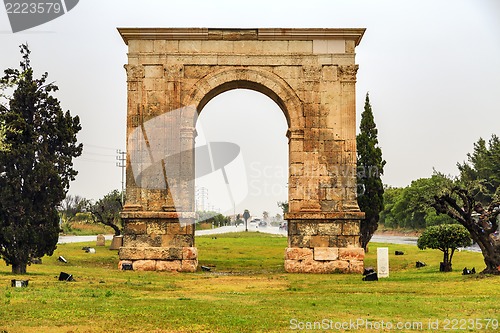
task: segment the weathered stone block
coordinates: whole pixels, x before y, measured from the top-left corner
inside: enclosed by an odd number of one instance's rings
[[[313,42],[311,41],[289,41],[288,44],[288,51],[291,53],[303,53],[308,54],[312,53],[313,45],[312,47]]]
[[[293,235],[289,236],[289,247],[301,247],[299,248],[306,247],[310,247],[310,244],[311,236],[300,236]]]
[[[325,271],[329,273],[348,273],[349,271],[349,262],[344,260],[336,260],[334,261],[329,261],[325,262]]]
[[[186,66],[185,67],[184,74],[185,78],[194,78],[198,79],[204,76],[207,72],[211,71],[213,66],[199,65],[198,66],[192,65],[188,65]]]
[[[184,53],[197,53],[201,52],[202,41],[200,40],[180,40],[179,43],[179,52]]]
[[[296,229],[297,235],[308,236],[317,235],[318,233],[318,224],[313,222],[298,222],[296,225]]]
[[[128,44],[129,48],[129,53],[140,53],[138,52],[145,53],[150,53],[154,51],[154,46],[153,41],[147,40],[130,40]]]
[[[195,260],[198,258],[198,254],[197,249],[196,247],[183,247],[182,250],[182,259],[185,260]]]
[[[124,228],[124,232],[130,234],[136,234],[134,235],[141,234],[146,234],[147,232],[146,222],[129,222],[127,223],[126,223]]]
[[[339,259],[344,260],[352,260],[363,261],[365,253],[363,248],[339,248]]]
[[[149,221],[146,225],[147,234],[162,235],[167,233],[167,223],[163,221],[159,220],[152,220],[154,221]]]
[[[353,222],[344,222],[343,230],[342,234],[347,236],[352,235],[359,235],[360,230],[359,223],[359,222],[355,221],[357,222],[351,221]]]
[[[139,235],[127,234],[129,235],[124,235],[123,242],[123,246],[128,247],[137,247],[141,248],[148,247],[161,246],[161,238],[156,237],[152,237],[149,235]]]
[[[340,248],[359,248],[360,246],[359,240],[359,236],[343,236],[343,235],[337,237],[337,246]]]
[[[133,261],[133,270],[138,271],[155,271],[156,269],[156,260],[135,260],[137,261]]]
[[[297,226],[297,222],[293,221],[288,221],[287,227],[288,231],[288,235],[298,235]]]
[[[314,235],[316,236],[311,236],[310,245],[310,247],[314,248],[319,247],[328,247],[329,245],[329,236],[319,235]]]
[[[233,50],[235,54],[254,54],[261,53],[262,51],[262,43],[258,41],[242,40],[244,41],[235,41],[233,45]]]
[[[179,247],[192,247],[194,244],[194,235],[175,235],[173,240],[174,246]]]
[[[171,234],[161,235],[161,246],[163,247],[167,247],[174,246],[174,236],[176,235]]]
[[[169,259],[179,259],[179,260],[183,259],[183,248],[179,247],[170,247],[169,250]]]
[[[163,65],[146,65],[148,66],[144,66],[144,70],[145,78],[158,78],[163,77],[164,73],[164,69]]]
[[[264,43],[260,42],[264,45],[262,45],[262,52],[265,53],[275,54],[280,53],[287,53],[288,51],[288,41],[268,41]]]
[[[198,260],[182,260],[181,265],[181,267],[180,271],[185,272],[196,272],[198,265]]]
[[[324,247],[315,247],[314,250],[314,260],[324,261],[328,261],[337,260],[339,256],[339,250],[338,248]]]
[[[164,260],[158,260],[156,263],[156,270],[161,271],[180,271],[182,266],[181,265],[181,260],[168,260],[170,261]]]
[[[169,234],[185,234],[187,235],[194,234],[194,224],[190,224],[184,225],[184,226],[177,222],[178,223],[170,223],[167,225],[167,229]]]
[[[338,245],[338,237],[340,236],[330,236],[329,239],[329,247],[337,247],[335,248],[342,247]]]
[[[309,248],[287,248],[285,251],[285,259],[288,260],[300,260],[313,259],[313,250]]]
[[[218,40],[220,41],[201,41],[201,52],[206,53],[233,53],[233,46],[234,42],[232,41],[222,41]]]
[[[316,271],[320,270],[319,264],[313,260],[285,260],[285,271],[291,273],[312,273]]]
[[[296,260],[285,260],[284,264],[284,268],[286,272],[291,273],[299,273],[298,267],[299,269],[298,261]]]
[[[149,248],[144,248],[144,258],[146,259],[165,260],[170,259],[170,253],[169,248],[157,247],[147,247]]]
[[[323,80],[330,81],[337,81],[337,66],[322,66],[322,76]]]
[[[318,234],[323,235],[330,235],[328,236],[334,235],[334,236],[343,234],[342,233],[342,223],[340,222],[333,222],[329,223],[318,223]]]
[[[364,263],[361,259],[361,261],[355,260],[350,260],[349,263],[349,272],[352,273],[362,274],[364,270]]]
[[[119,258],[125,260],[133,260],[146,259],[144,248],[132,247],[121,247],[119,250]]]

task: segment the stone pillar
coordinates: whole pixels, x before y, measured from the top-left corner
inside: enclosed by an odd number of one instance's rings
[[[362,273],[364,266],[364,252],[359,243],[359,222],[365,214],[358,212],[319,213],[289,213],[285,215],[288,222],[288,235],[289,243],[285,253],[285,271],[293,273]]]
[[[357,204],[356,193],[356,183],[355,82],[357,65],[346,65],[342,66],[328,66],[319,71],[308,68],[305,72],[305,80],[314,80],[319,83],[311,86],[315,90],[304,94],[306,125],[302,133],[298,131],[290,131],[290,189],[289,212],[285,217],[288,221],[288,247],[285,252],[285,268],[286,272],[311,273],[362,273],[364,266],[364,251],[360,246],[359,240],[360,222],[364,217]]]
[[[119,251],[119,268],[122,269],[122,264],[132,264],[133,270],[147,270],[191,272],[196,271],[198,263],[197,249],[194,246],[194,223],[180,223],[180,221],[194,221],[195,217],[193,213],[164,212],[128,211],[123,211],[121,215],[124,223],[124,233],[123,246]]]
[[[341,162],[345,171],[343,181],[346,191],[342,206],[342,210],[347,211],[354,211],[359,210],[357,202],[357,182],[356,143],[356,126],[355,93],[356,74],[358,69],[358,65],[350,65],[346,66],[339,66],[341,89],[341,98],[342,102],[341,109],[341,136],[344,140],[344,156]]]

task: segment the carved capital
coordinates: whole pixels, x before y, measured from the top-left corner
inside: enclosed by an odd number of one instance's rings
[[[126,71],[127,75],[127,81],[138,81],[143,79],[145,75],[144,67],[141,65],[135,65],[125,64],[124,67]]]
[[[357,64],[355,65],[338,66],[338,70],[339,76],[340,81],[356,81],[356,75],[359,67]]]

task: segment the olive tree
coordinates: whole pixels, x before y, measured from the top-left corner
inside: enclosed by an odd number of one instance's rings
[[[469,233],[466,228],[458,224],[442,224],[444,225],[431,226],[425,229],[425,230],[419,238],[417,242],[418,249],[426,249],[424,248],[438,249],[443,252],[443,262],[441,263],[440,270],[443,271],[448,272],[452,270],[452,260],[455,250],[460,247],[470,246],[472,242]]]

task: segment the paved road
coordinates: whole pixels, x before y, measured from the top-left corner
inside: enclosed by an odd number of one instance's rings
[[[399,244],[416,245],[417,241],[418,237],[403,236],[383,235],[374,235],[371,240],[371,241],[379,243]],[[477,244],[472,245],[472,246],[464,248],[460,248],[459,250],[465,250],[475,252],[482,252]]]
[[[96,241],[98,236],[94,235],[90,235],[92,236],[59,236],[58,244],[72,243],[87,242]],[[112,240],[113,236],[114,235],[105,235],[105,239],[108,240]]]
[[[385,235],[374,235],[371,241],[379,243],[397,244],[416,245],[418,237]],[[222,234],[232,232],[240,232],[245,230],[244,224],[237,227],[233,226],[227,226],[213,229],[203,230],[197,230],[195,233],[196,236]],[[269,226],[265,227],[259,227],[255,224],[248,223],[248,230],[251,232],[260,232],[287,236],[287,232],[276,227]],[[96,236],[60,236],[58,244],[81,242],[87,242],[96,241]],[[464,250],[477,252],[481,252],[477,244],[466,248]],[[111,240],[114,235],[105,235],[106,240]]]
[[[245,231],[245,225],[239,225],[238,227],[232,226],[227,226],[213,229],[201,230],[194,231],[196,236],[207,235],[219,234],[233,232],[240,232]],[[248,231],[253,232],[258,232],[274,234],[280,234],[287,237],[287,230],[281,230],[277,227],[268,226],[266,227],[258,227],[256,224],[250,223],[248,225]]]

